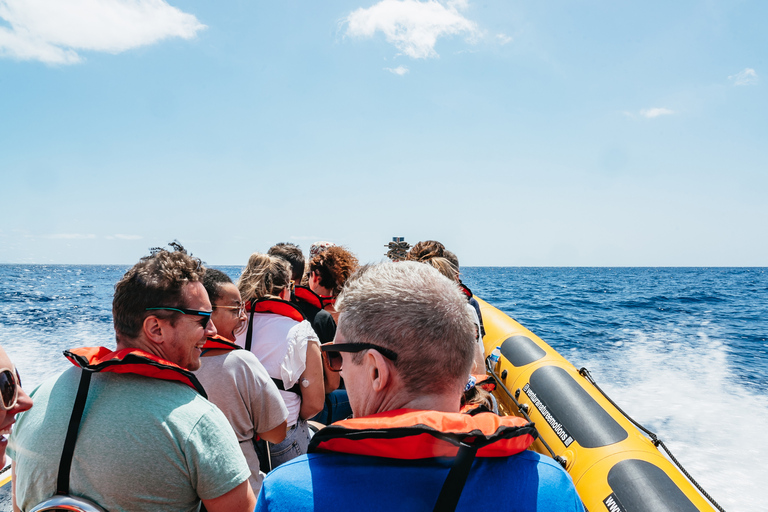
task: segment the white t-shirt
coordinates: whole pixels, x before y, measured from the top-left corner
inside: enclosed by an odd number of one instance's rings
[[[260,470],[259,461],[253,444],[259,432],[266,432],[273,429],[286,420],[288,413],[278,389],[254,354],[243,350],[233,350],[223,354],[201,357],[202,364],[200,369],[194,372],[206,391],[209,401],[218,406],[230,422],[240,444],[240,447],[251,470],[249,481],[257,496],[265,475]]]
[[[253,320],[253,332],[251,352],[257,357],[271,378],[282,380],[285,388],[289,389],[299,382],[300,377],[306,368],[306,357],[308,342],[320,343],[310,324],[306,320],[299,322],[281,315],[270,313],[256,313]],[[300,395],[281,389],[280,393],[288,410],[288,427],[298,422],[301,403]],[[236,344],[244,347],[247,333],[247,328],[237,336]]]

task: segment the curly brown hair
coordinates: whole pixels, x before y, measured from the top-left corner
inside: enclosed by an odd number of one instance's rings
[[[174,250],[170,251],[162,248],[152,248],[150,255],[144,257],[126,273],[115,286],[115,290],[112,307],[114,327],[118,338],[135,339],[140,335],[144,320],[149,314],[145,308],[163,306],[184,308],[182,297],[182,289],[185,284],[200,281],[206,270],[200,259],[189,254],[179,242],[173,242],[168,245]]]
[[[440,242],[432,240],[428,240],[426,241],[420,241],[413,246],[408,253],[407,260],[412,261],[418,261],[423,262],[435,257],[445,257],[445,246]]]
[[[349,277],[356,271],[359,265],[358,259],[349,251],[343,247],[339,246],[333,246],[313,257],[310,263],[310,272],[317,272],[320,277],[320,286],[327,288],[332,289],[335,296],[339,293]]]

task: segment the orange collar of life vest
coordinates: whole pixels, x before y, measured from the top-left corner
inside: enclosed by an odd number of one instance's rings
[[[299,322],[303,321],[305,317],[295,304],[280,299],[270,298],[260,298],[262,299],[253,300],[246,303],[246,311],[257,313],[272,313],[287,317]]]
[[[195,375],[190,371],[166,360],[140,349],[128,348],[113,351],[105,347],[83,347],[64,351],[65,357],[76,366],[91,372],[109,372],[123,374],[135,374],[157,379],[181,382],[189,386],[207,399],[207,394]]]
[[[477,449],[477,457],[506,457],[526,450],[538,436],[533,424],[521,418],[510,416],[502,417],[492,413],[481,413],[473,416],[466,414],[419,410],[400,409],[364,417],[340,421],[318,431],[310,442],[309,452],[331,452],[381,457],[396,459],[424,459],[438,457],[455,457],[461,445],[468,445]]]

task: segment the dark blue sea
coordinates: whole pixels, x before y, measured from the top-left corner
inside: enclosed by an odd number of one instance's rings
[[[660,436],[688,470],[728,512],[767,510],[764,486],[768,480],[768,435],[768,268],[462,268],[462,280],[479,296],[519,321],[568,358],[577,367],[587,366],[597,381],[627,412]],[[68,365],[61,353],[66,348],[93,345],[114,346],[111,312],[113,285],[128,268],[121,266],[0,265],[0,343],[17,365],[27,391]],[[240,267],[218,267],[237,278]]]

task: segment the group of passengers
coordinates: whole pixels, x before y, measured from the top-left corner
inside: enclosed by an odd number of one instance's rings
[[[417,242],[404,260],[360,266],[350,250],[324,241],[313,245],[306,260],[299,246],[283,242],[251,256],[236,283],[220,270],[208,268],[175,242],[170,249],[155,249],[131,268],[116,285],[112,308],[117,348],[87,347],[64,351],[73,367],[40,385],[29,398],[22,390],[17,370],[0,348],[0,427],[7,433],[16,421],[8,446],[13,462],[13,510],[61,510],[61,499],[73,502],[67,510],[106,511],[196,511],[202,507],[209,511],[468,510],[497,492],[495,509],[527,511],[584,511],[570,477],[553,461],[526,449],[537,435],[532,425],[521,419],[494,414],[493,399],[474,401],[482,407],[465,405],[468,396],[479,396],[474,384],[485,371],[483,344],[484,328],[478,303],[460,280],[458,259],[438,241]]]

